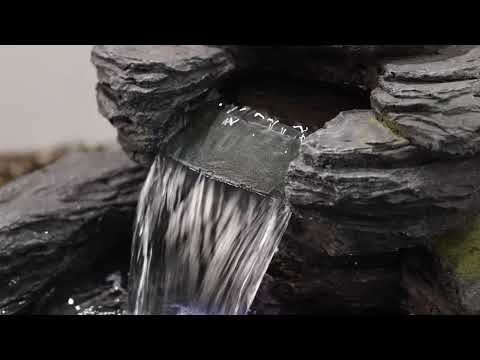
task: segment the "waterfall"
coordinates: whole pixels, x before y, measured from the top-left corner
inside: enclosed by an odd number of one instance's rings
[[[185,314],[242,315],[247,314],[264,275],[288,224],[292,212],[279,192],[289,161],[297,154],[299,133],[286,125],[275,127],[279,121],[248,108],[228,107],[205,112],[202,118],[171,142],[170,148],[155,158],[139,198],[132,250],[129,285],[129,312],[133,314]]]

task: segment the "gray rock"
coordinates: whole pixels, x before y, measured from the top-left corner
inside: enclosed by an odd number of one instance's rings
[[[385,126],[376,120],[375,114],[369,110],[355,110],[342,112],[332,120],[327,123],[325,127],[309,136],[302,145],[302,157],[304,162],[311,166],[321,168],[357,168],[374,167],[389,168],[408,164],[419,163],[424,157],[416,147],[410,145],[408,141],[395,134]]]
[[[382,120],[397,133],[415,145],[442,156],[464,156],[478,153],[480,146],[480,96],[480,47],[466,48],[462,52],[458,49],[447,51],[440,57],[424,57],[420,59],[415,58],[388,63],[384,67],[384,74],[379,82],[379,86],[372,92],[371,97],[372,106]]]
[[[205,99],[212,99],[218,96],[215,90],[221,84],[221,80],[235,69],[235,65],[229,52],[217,47],[194,45],[103,45],[94,47],[92,54],[92,62],[96,66],[98,75],[97,98],[100,112],[117,128],[119,141],[129,156],[142,164],[149,165],[161,146],[182,129],[189,120],[188,113],[204,103]]]
[[[387,80],[405,81],[412,82],[431,82],[435,83],[477,79],[479,78],[480,54],[480,47],[473,45],[453,45],[439,48],[436,54],[421,55],[412,57],[394,59],[383,64],[383,78]]]
[[[96,260],[123,242],[131,240],[131,231],[138,194],[146,174],[144,170],[118,151],[102,151],[87,153],[76,153],[65,157],[45,168],[20,178],[1,188],[0,195],[0,313],[12,314],[27,310],[32,304],[43,301],[65,277],[87,269]]]
[[[432,236],[457,225],[463,220],[465,215],[480,209],[480,157],[461,160],[434,162],[419,166],[409,166],[390,169],[376,168],[341,168],[326,169],[310,165],[305,161],[304,150],[307,146],[302,143],[300,156],[290,164],[287,178],[286,195],[298,216],[332,224],[338,230],[337,238],[343,242],[344,246],[337,249],[347,253],[386,252],[424,243]]]

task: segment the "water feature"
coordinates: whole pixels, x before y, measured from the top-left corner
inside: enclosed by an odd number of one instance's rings
[[[250,108],[219,103],[197,114],[185,131],[172,140],[153,164],[140,196],[132,250],[129,290],[129,312],[135,314],[213,314],[236,315],[247,314],[263,277],[287,226],[291,213],[282,195],[284,177],[289,163],[298,153],[299,144],[308,129],[299,126],[295,129],[282,123],[278,118]]]

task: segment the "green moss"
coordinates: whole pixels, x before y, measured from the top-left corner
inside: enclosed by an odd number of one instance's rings
[[[397,123],[379,114],[375,114],[369,118],[369,121],[373,121],[381,124],[391,131],[396,137],[403,139],[400,128]]]
[[[452,266],[453,270],[458,277],[464,280],[480,280],[480,216],[468,221],[467,225],[461,230],[451,231],[435,239],[434,250],[441,259],[446,261]]]
[[[393,132],[395,135],[400,136],[401,136],[401,132],[400,128],[397,123],[391,120],[384,116],[383,115],[380,119],[380,122]]]

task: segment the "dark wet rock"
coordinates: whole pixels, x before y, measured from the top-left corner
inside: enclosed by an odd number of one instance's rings
[[[215,99],[218,95],[216,88],[221,85],[221,80],[236,68],[230,53],[217,47],[196,45],[101,45],[93,47],[92,62],[96,66],[98,75],[97,98],[100,112],[117,128],[119,141],[129,156],[138,162],[149,166],[160,147],[185,126],[189,119],[188,114],[208,99]]]
[[[112,274],[104,280],[108,283],[98,287],[90,291],[83,293],[77,295],[77,299],[81,299],[75,307],[76,315],[127,315],[127,306],[128,294],[127,289],[117,284],[117,281],[113,278],[119,276],[116,274]]]
[[[57,315],[122,315],[126,314],[128,297],[126,288],[120,272],[115,272],[110,274],[103,274],[103,278],[99,279],[98,274],[89,273],[90,277],[84,281],[74,280],[75,286],[70,285],[70,291],[66,292],[64,288],[60,294],[57,290],[48,303],[35,311],[36,314]]]
[[[85,153],[76,153],[67,156],[47,167],[13,181],[0,189],[0,312],[9,314],[25,311],[33,304],[42,303],[55,291],[55,287],[63,281],[68,280],[90,267],[92,263],[122,244],[131,240],[131,229],[139,190],[146,175],[145,170],[134,163],[118,150]]]
[[[323,45],[321,46],[238,46],[234,47],[233,55],[244,59],[248,53],[249,66],[257,71],[272,72],[285,77],[311,81],[323,82],[339,86],[353,86],[371,90],[375,87],[382,59],[389,57],[407,56],[417,54],[427,54],[434,53],[443,46],[436,45]]]
[[[257,58],[256,63],[251,60],[252,65],[258,64],[264,56],[280,54],[286,55],[290,54],[305,58],[309,56],[323,56],[321,57],[334,56],[337,58],[363,58],[378,59],[392,57],[407,56],[423,54],[435,54],[445,47],[445,45],[314,45],[316,46],[308,45],[266,45],[249,46],[235,45],[219,45],[231,52],[234,57],[245,58]],[[283,59],[277,59],[274,63],[280,63]]]
[[[260,286],[255,296],[255,298],[250,308],[249,315],[277,315],[281,314],[282,310],[281,304],[275,297],[274,293],[275,285],[275,281],[273,277],[267,273],[263,278]]]
[[[447,156],[463,156],[478,153],[480,146],[480,115],[480,47],[469,47],[461,51],[457,49],[437,56],[397,60],[384,65],[384,72],[378,86],[372,93],[372,106],[382,120],[398,134],[415,144],[432,152]]]
[[[235,61],[235,65],[238,70],[243,70],[247,71],[258,66],[259,58],[257,49],[260,47],[256,46],[231,45],[217,45],[218,47],[223,49],[227,52],[233,57]]]
[[[314,223],[302,223],[294,221],[280,243],[278,252],[274,257],[252,307],[253,311],[257,314],[390,314],[400,313],[400,266],[398,253],[379,254],[372,256],[329,256],[324,248],[329,240],[325,238],[331,236],[327,228]]]
[[[320,45],[314,47],[317,48],[316,52],[326,54],[333,54],[350,57],[352,56],[361,57],[365,57],[367,56],[379,58],[405,56],[419,54],[426,54],[435,53],[444,46],[442,45]],[[308,46],[291,46],[294,48],[302,48],[306,51],[314,51]]]
[[[401,283],[403,291],[405,295],[403,301],[402,307],[406,313],[413,315],[452,315],[465,313],[457,293],[459,291],[454,278],[443,268],[438,259],[426,248],[416,248],[405,252],[402,256],[402,278]]]
[[[115,245],[106,253],[100,256],[85,269],[74,273],[67,274],[62,280],[55,283],[54,287],[47,296],[31,305],[26,312],[33,314],[62,315],[121,315],[127,312],[127,287],[131,248],[132,227],[124,231],[122,235],[117,238]]]

